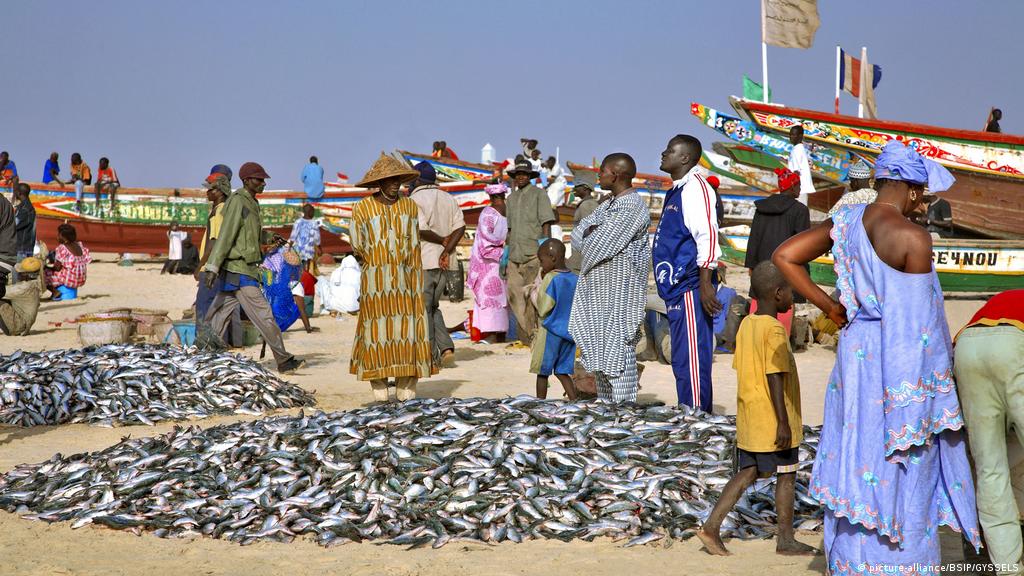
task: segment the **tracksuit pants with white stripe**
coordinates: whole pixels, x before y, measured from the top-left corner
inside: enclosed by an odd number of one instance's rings
[[[681,296],[677,302],[667,303],[667,314],[670,326],[671,348],[671,362],[676,382],[678,404],[685,405],[710,413],[712,409],[712,391],[711,370],[714,338],[712,317],[706,314],[700,302],[699,288],[695,288]]]

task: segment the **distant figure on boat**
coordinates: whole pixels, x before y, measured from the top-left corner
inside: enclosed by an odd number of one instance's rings
[[[15,186],[19,183],[19,179],[16,164],[10,160],[9,153],[3,150],[0,154],[0,186],[9,186],[13,190]]]
[[[809,153],[803,143],[804,137],[804,132],[803,127],[798,125],[791,128],[789,134],[790,143],[794,146],[789,156],[787,167],[792,172],[799,174],[801,191],[799,200],[802,204],[807,205],[807,196],[815,191],[813,184]]]
[[[309,162],[303,169],[301,176],[307,201],[311,201],[319,199],[323,197],[325,189],[324,182],[324,169],[319,165],[317,156],[310,156]]]
[[[538,144],[538,140],[534,139],[521,138],[520,141],[523,146],[523,154],[525,158],[532,158],[534,152],[537,148]]]
[[[101,206],[101,196],[105,191],[110,197],[110,204],[111,212],[114,212],[116,203],[116,193],[120,185],[116,171],[111,167],[108,158],[102,157],[99,162],[95,188],[97,211]]]
[[[541,172],[546,175],[547,193],[553,207],[563,206],[566,202],[565,193],[567,182],[564,169],[560,166],[554,156],[550,156],[543,165]]]
[[[64,182],[58,176],[60,171],[57,152],[52,152],[48,159],[44,165],[44,173],[41,181],[45,184],[49,184],[56,181],[60,186],[64,186]]]
[[[849,180],[849,190],[843,194],[833,207],[827,212],[830,219],[840,207],[853,204],[869,204],[874,202],[877,197],[877,193],[871,186],[872,168],[863,160],[861,160],[850,167],[848,174]]]
[[[433,143],[433,148],[431,156],[434,158],[446,158],[458,161],[460,159],[452,149],[448,147],[445,141],[437,141]]]
[[[989,115],[985,130],[986,132],[1001,133],[1001,128],[999,124],[999,121],[1002,117],[1001,109],[996,108],[992,108]]]
[[[91,169],[83,160],[80,154],[76,152],[72,154],[70,171],[71,177],[71,181],[75,187],[76,209],[81,213],[82,205],[82,200],[84,193],[84,186],[92,183],[92,178]]]

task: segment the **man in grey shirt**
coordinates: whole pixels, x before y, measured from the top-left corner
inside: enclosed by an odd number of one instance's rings
[[[594,187],[588,182],[580,182],[573,187],[573,194],[581,200],[575,209],[573,219],[573,224],[574,228],[579,225],[582,220],[594,212],[599,204],[598,200],[594,197]],[[573,250],[571,255],[567,262],[568,268],[578,275],[580,273],[582,258],[581,252],[577,250]]]
[[[509,260],[506,271],[509,303],[516,321],[518,339],[525,345],[530,345],[537,326],[537,312],[527,294],[527,289],[535,280],[539,272],[539,262],[537,252],[540,242],[550,237],[551,226],[557,219],[545,191],[530,182],[540,174],[527,162],[520,162],[509,173],[513,180],[514,188],[507,198],[507,204]]]

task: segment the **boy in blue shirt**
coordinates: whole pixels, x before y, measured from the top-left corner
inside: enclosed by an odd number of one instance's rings
[[[577,395],[572,376],[575,370],[576,345],[568,330],[569,318],[578,277],[567,268],[565,261],[565,244],[559,240],[550,237],[541,244],[538,250],[538,257],[543,279],[535,295],[535,303],[541,325],[532,343],[532,350],[530,372],[536,374],[536,395],[542,399],[546,398],[549,376],[554,374],[561,383],[569,400],[576,401]]]

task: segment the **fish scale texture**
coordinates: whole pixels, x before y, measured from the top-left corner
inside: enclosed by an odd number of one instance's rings
[[[73,528],[94,524],[169,537],[201,534],[246,544],[262,540],[288,541],[304,536],[324,545],[368,540],[407,546],[439,546],[462,539],[490,542],[551,538],[566,540],[611,537],[633,546],[666,538],[687,539],[709,512],[732,473],[735,419],[692,412],[687,408],[548,401],[522,396],[500,400],[470,399],[417,400],[344,412],[278,417],[209,428],[183,427],[153,438],[126,439],[106,450],[21,465],[0,478],[0,508],[40,521],[71,521]],[[770,481],[747,492],[723,525],[724,533],[742,538],[767,538],[774,530],[773,486]],[[820,430],[806,427],[797,482],[796,525],[802,529],[820,526],[821,509],[807,494],[807,482]]]
[[[201,418],[216,414],[260,414],[270,410],[315,405],[312,394],[275,376],[253,360],[237,355],[153,345],[107,345],[74,349],[45,351],[36,353],[19,351],[0,358],[0,423],[27,426],[85,422],[95,425],[152,424],[157,421]]]

